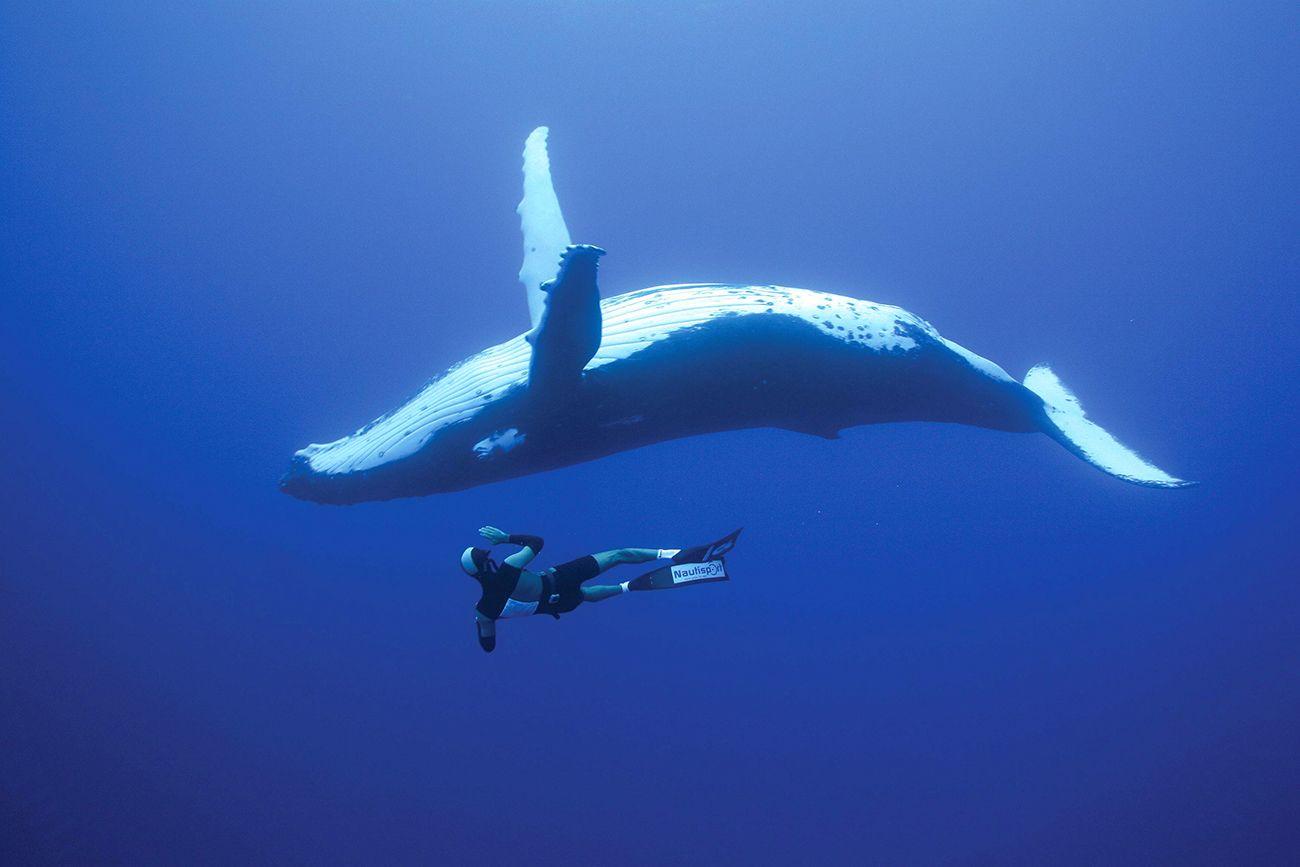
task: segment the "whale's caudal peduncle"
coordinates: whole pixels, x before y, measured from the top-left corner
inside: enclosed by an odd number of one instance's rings
[[[544,127],[529,135],[524,152],[525,195],[519,207],[526,249],[520,277],[528,294],[531,330],[458,363],[426,385],[407,403],[343,439],[299,450],[281,486],[292,495],[321,502],[350,503],[457,490],[571,464],[672,438],[750,427],[780,427],[827,437],[853,425],[895,421],[944,421],[1018,432],[1043,431],[1090,464],[1120,479],[1156,488],[1188,485],[1146,462],[1085,416],[1079,402],[1046,366],[1035,367],[1019,384],[998,365],[940,336],[927,322],[900,308],[834,294],[777,286],[676,283],[600,299],[596,281],[601,248],[570,243],[551,180]]]

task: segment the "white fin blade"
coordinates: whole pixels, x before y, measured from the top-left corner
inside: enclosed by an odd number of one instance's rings
[[[1077,398],[1046,365],[1038,365],[1029,371],[1024,380],[1024,386],[1042,398],[1049,427],[1046,432],[1072,452],[1106,473],[1131,483],[1153,487],[1176,488],[1196,484],[1172,476],[1151,464],[1122,444],[1110,433],[1087,417]]]
[[[559,268],[560,257],[571,242],[553,185],[547,148],[548,127],[534,129],[526,140],[523,155],[524,193],[516,212],[520,215],[524,244],[524,256],[519,278],[524,285],[528,301],[531,325],[535,328],[541,319],[545,296],[540,286],[555,277]]]

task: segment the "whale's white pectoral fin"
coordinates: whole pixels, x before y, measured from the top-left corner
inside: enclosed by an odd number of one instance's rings
[[[1159,469],[1122,444],[1106,430],[1087,418],[1077,398],[1046,365],[1037,365],[1024,378],[1023,385],[1043,399],[1048,425],[1046,432],[1073,453],[1110,475],[1139,485],[1169,488],[1186,487],[1196,483],[1176,478]]]
[[[517,212],[520,216],[524,243],[524,257],[519,277],[526,290],[532,327],[536,329],[542,317],[545,295],[541,288],[542,284],[556,277],[561,256],[571,242],[552,182],[547,146],[548,127],[538,127],[527,137],[523,154],[524,191]]]

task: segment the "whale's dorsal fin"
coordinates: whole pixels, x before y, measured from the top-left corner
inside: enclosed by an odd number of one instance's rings
[[[541,286],[545,300],[539,322],[526,338],[532,347],[529,374],[529,390],[556,393],[576,386],[586,365],[599,349],[602,335],[602,320],[597,275],[598,260],[606,251],[591,245],[571,245],[565,249],[560,259],[558,275]]]
[[[535,128],[527,138],[523,154],[524,192],[516,213],[520,214],[524,245],[524,257],[519,277],[526,290],[532,327],[536,330],[542,317],[545,296],[541,285],[556,277],[558,265],[562,255],[571,242],[553,186],[547,149],[548,127]]]

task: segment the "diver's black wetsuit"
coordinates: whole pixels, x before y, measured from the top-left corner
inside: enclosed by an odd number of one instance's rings
[[[600,568],[594,557],[586,556],[537,573],[542,585],[542,591],[535,614],[548,614],[555,617],[573,610],[582,603],[581,584],[600,573]],[[523,569],[505,563],[498,565],[489,559],[487,568],[475,576],[483,590],[475,609],[484,616],[493,620],[500,618],[518,584]],[[540,537],[523,534],[511,534],[507,541],[511,544],[531,548],[535,554],[542,550],[545,541]]]
[[[483,556],[483,567],[474,577],[480,584],[482,593],[476,607],[479,613],[494,621],[500,617],[510,597],[516,588],[523,570],[507,563],[498,564],[490,557],[485,549],[475,549],[475,556]],[[531,548],[535,554],[540,553],[544,545],[544,540],[540,537],[523,534],[511,534],[507,540],[510,544]]]

